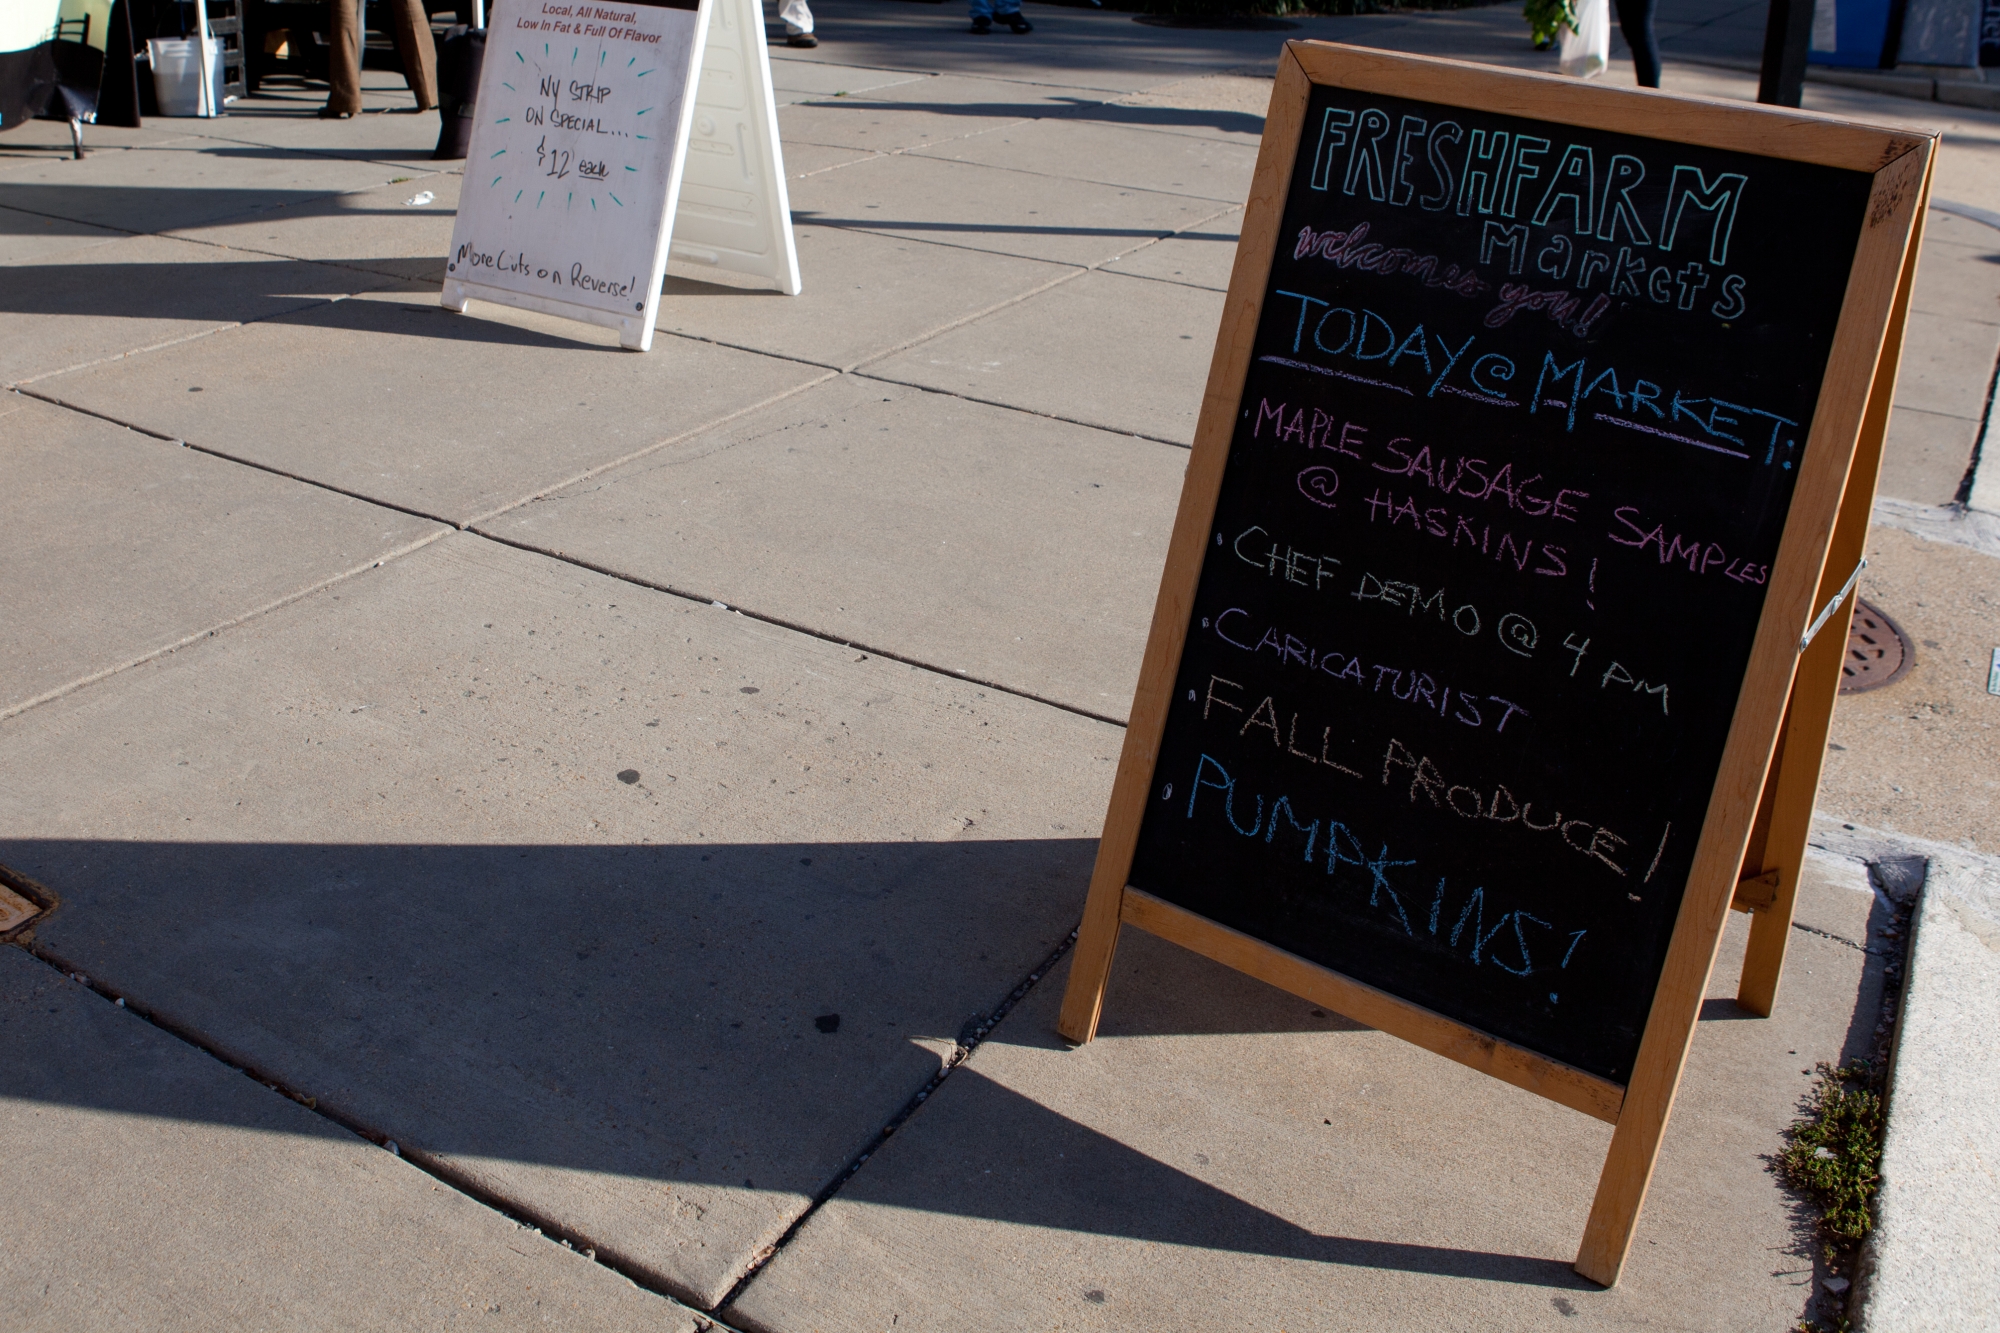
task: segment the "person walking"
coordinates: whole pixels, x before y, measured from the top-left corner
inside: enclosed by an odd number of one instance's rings
[[[970,0],[971,33],[983,35],[990,33],[996,20],[1004,24],[1016,34],[1025,34],[1033,31],[1032,25],[1021,12],[1021,0]]]
[[[786,29],[788,47],[811,49],[819,45],[814,31],[815,24],[808,0],[782,0],[779,13]]]
[[[1654,25],[1657,0],[1616,0],[1621,31],[1630,49],[1634,64],[1637,84],[1642,87],[1659,88],[1661,80],[1662,63]]]
[[[329,99],[317,115],[329,119],[349,119],[361,110],[360,73],[364,34],[360,6],[364,0],[330,0],[329,65]],[[387,0],[392,34],[419,111],[433,110],[438,104],[435,44],[423,0]]]

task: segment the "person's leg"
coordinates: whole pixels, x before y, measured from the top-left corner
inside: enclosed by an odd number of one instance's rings
[[[1032,25],[1021,12],[1021,0],[994,0],[994,16],[997,21],[1008,26],[1014,33],[1024,33],[1032,31]]]
[[[392,0],[390,6],[393,35],[406,75],[406,79],[420,111],[434,109],[438,104],[436,68],[437,58],[435,43],[423,0]]]
[[[804,47],[816,47],[817,41],[814,32],[815,24],[808,0],[782,0],[779,13],[787,32],[788,45]]]
[[[359,0],[329,0],[329,99],[319,114],[324,117],[352,116],[360,111],[360,25],[358,11]]]
[[[1638,84],[1643,87],[1659,88],[1661,79],[1661,60],[1654,25],[1654,17],[1657,0],[1616,0],[1621,31],[1632,53]]]
[[[983,33],[990,31],[994,12],[994,0],[970,0],[970,14],[973,33]]]

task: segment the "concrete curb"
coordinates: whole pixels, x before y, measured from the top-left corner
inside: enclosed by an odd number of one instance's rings
[[[1925,539],[1960,545],[1990,556],[2000,557],[2000,516],[1957,505],[1933,506],[1886,497],[1876,499],[1871,519],[1876,526],[1895,528]],[[1883,838],[1893,838],[1897,835],[1882,834]]]
[[[2000,1264],[1994,1260],[2000,1232],[2000,1065],[1984,1052],[2000,1021],[2000,860],[1958,848],[1818,819],[1813,844],[1869,860],[1891,893],[1921,884],[1890,1078],[1889,1107],[1876,1226],[1861,1250],[1853,1304],[1856,1329],[1868,1333],[2000,1330]],[[1927,862],[1920,882],[1915,874],[1917,857]]]

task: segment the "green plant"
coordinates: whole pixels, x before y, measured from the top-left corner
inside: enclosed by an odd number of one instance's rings
[[[1568,27],[1573,33],[1578,27],[1578,17],[1572,0],[1526,0],[1524,12],[1530,27],[1533,39],[1538,46],[1555,41],[1561,28]]]
[[[1817,1065],[1818,1079],[1807,1095],[1805,1113],[1788,1131],[1789,1143],[1778,1156],[1774,1167],[1783,1181],[1808,1195],[1819,1210],[1819,1229],[1828,1245],[1850,1246],[1866,1235],[1871,1226],[1870,1201],[1878,1189],[1884,1109],[1874,1069],[1865,1061],[1854,1061],[1837,1069],[1823,1062]]]

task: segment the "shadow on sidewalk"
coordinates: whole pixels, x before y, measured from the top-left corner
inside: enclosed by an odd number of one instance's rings
[[[815,98],[793,104],[814,109],[880,113],[891,112],[992,119],[1091,121],[1128,127],[1164,130],[1212,129],[1252,137],[1262,136],[1263,116],[1239,111],[1122,104],[1071,97],[1024,103],[984,102],[928,102],[861,97]]]
[[[940,1123],[913,1125],[931,1151],[858,1173],[841,1191],[842,1202],[971,1217],[1026,1226],[1310,1262],[1583,1291],[1597,1290],[1558,1259],[1315,1233],[1052,1110],[968,1068],[954,1073],[934,1112]],[[963,1162],[957,1171],[936,1170],[945,1156]],[[953,1147],[940,1152],[940,1135]]]
[[[359,1125],[432,1153],[506,1159],[618,1175],[816,1192],[932,1074],[962,1027],[999,1002],[1067,936],[1095,845],[1077,839],[1021,842],[559,846],[0,841],[0,862],[61,896],[62,906],[38,925],[37,951],[128,998],[129,1004]],[[0,1095],[62,1099],[62,1083],[15,1060],[0,1060]]]
[[[818,1195],[933,1076],[956,1035],[982,1022],[1068,935],[1096,847],[1092,839],[977,842],[568,846],[247,844],[12,840],[0,844],[0,860],[60,893],[63,905],[39,924],[35,951],[179,1033],[352,1125],[450,1164],[493,1159],[608,1177]],[[993,1175],[884,1183],[899,1207],[1300,1259],[1568,1287],[1577,1284],[1564,1263],[1317,1235],[963,1069],[926,1109],[943,1122],[1002,1126],[968,1148],[983,1167],[1065,1154],[1062,1178],[1015,1175],[1024,1187],[992,1191]],[[0,1098],[73,1105],[130,1115],[155,1115],[144,1082],[106,1079],[87,1054],[34,1047],[36,1026],[21,997],[0,993]],[[1172,1029],[1204,1033],[1357,1031],[1354,1026],[1246,979],[1218,995],[1192,991],[1166,1018]],[[1059,1046],[1053,1032],[1001,1029],[1007,1040]],[[848,1183],[847,1196],[873,1198],[871,1172]],[[1157,1015],[1106,1035],[1138,1036]]]
[[[276,188],[225,188],[13,182],[0,191],[0,235],[101,235],[101,227],[143,236],[177,228],[204,226],[328,198],[332,191]]]
[[[1133,228],[1048,226],[989,222],[964,223],[906,220],[878,217],[827,217],[812,210],[794,209],[793,216],[798,223],[897,234],[906,232],[1086,236],[1158,239],[1181,234],[1158,226]],[[1235,244],[1238,237],[1207,233],[1188,234],[1190,239],[1219,240]]]
[[[438,304],[436,291],[447,261],[440,255],[409,258],[365,256],[303,260],[276,257],[177,264],[42,264],[9,269],[10,281],[0,284],[0,315],[227,322],[295,325],[372,337],[393,336],[439,343],[621,352],[618,347],[591,336],[588,326],[549,321],[564,332],[546,332],[507,320],[545,318],[476,302],[468,315],[457,315]],[[414,300],[343,299],[401,293]],[[0,363],[0,374],[33,371],[28,369]]]

